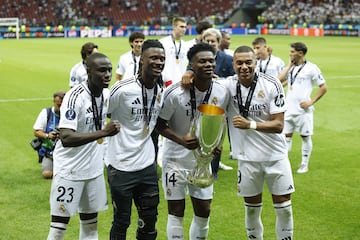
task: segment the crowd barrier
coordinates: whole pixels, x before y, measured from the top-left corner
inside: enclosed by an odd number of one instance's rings
[[[132,31],[141,31],[147,36],[165,36],[171,34],[172,30],[171,27],[158,29],[150,27],[148,28],[130,27],[125,29],[121,27],[109,29],[105,27],[104,28],[88,29],[65,29],[61,31],[47,31],[41,28],[30,28],[25,31],[20,32],[20,38],[98,38],[121,37],[128,37]],[[243,28],[237,27],[233,28],[229,27],[217,27],[221,30],[227,31],[232,35],[281,35],[318,37],[327,36],[343,36],[360,37],[360,29],[334,29],[312,28],[291,28],[287,29],[249,28]],[[0,39],[9,39],[16,38],[16,33],[13,31],[9,31],[3,28],[0,32]],[[188,28],[186,34],[187,35],[195,35],[197,34],[194,28]]]

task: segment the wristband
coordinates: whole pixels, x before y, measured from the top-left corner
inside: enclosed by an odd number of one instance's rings
[[[49,138],[49,134],[46,133],[45,135],[45,139],[48,139]]]
[[[255,131],[257,127],[257,123],[256,122],[252,120],[251,122],[250,120],[250,125],[249,129],[254,129]]]

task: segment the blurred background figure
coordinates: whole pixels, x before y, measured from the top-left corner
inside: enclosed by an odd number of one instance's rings
[[[46,179],[52,178],[53,174],[53,151],[58,135],[58,133],[56,129],[58,125],[60,117],[60,107],[65,94],[64,90],[53,93],[53,106],[51,107],[42,109],[37,118],[35,123],[33,127],[34,131],[34,135],[39,138],[42,143],[40,148],[38,151],[39,161],[42,165],[42,176]]]
[[[142,45],[145,39],[145,35],[141,32],[139,32],[135,31],[130,34],[129,39],[129,43],[132,49],[129,51],[121,55],[119,59],[116,71],[116,80],[126,79],[131,77],[137,74],[138,72],[139,62],[141,53]]]
[[[70,77],[69,86],[72,87],[82,82],[87,80],[88,74],[87,76],[86,65],[86,61],[89,56],[93,53],[98,51],[98,46],[92,42],[88,42],[83,45],[81,49],[81,53],[82,61],[73,66],[70,72]]]

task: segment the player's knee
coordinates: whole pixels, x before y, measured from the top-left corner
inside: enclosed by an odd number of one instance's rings
[[[154,193],[141,196],[138,200],[138,206],[137,204],[139,216],[138,227],[138,233],[141,235],[146,234],[144,235],[148,234],[150,238],[138,238],[141,239],[156,239],[151,237],[156,233],[156,232],[155,227],[155,226],[157,219],[158,212],[157,207],[159,203],[159,194],[158,192],[154,192]]]

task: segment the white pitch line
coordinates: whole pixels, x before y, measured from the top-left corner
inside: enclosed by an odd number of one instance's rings
[[[353,79],[360,78],[360,75],[351,75],[353,76],[349,75],[351,76],[329,76],[324,79]]]
[[[37,101],[51,100],[51,98],[19,98],[17,99],[0,99],[0,103],[5,103],[18,102],[22,102]]]

